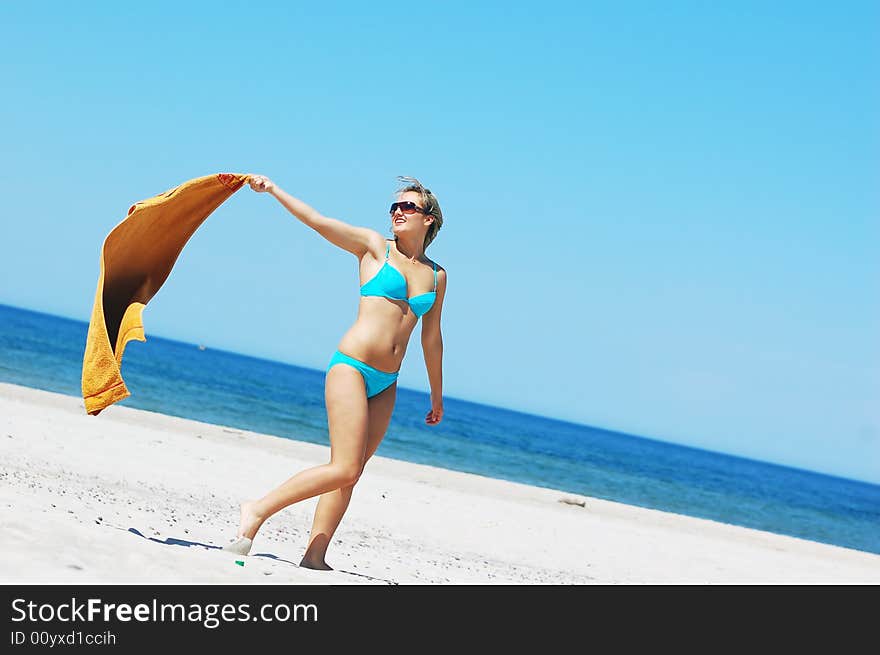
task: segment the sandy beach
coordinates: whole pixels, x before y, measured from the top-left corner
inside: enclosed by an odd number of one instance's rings
[[[270,519],[257,536],[250,556],[242,558],[220,550],[236,533],[239,499],[258,496],[299,470],[327,460],[329,448],[115,405],[96,417],[86,415],[80,398],[0,383],[0,530],[0,581],[4,584],[159,584],[435,585],[468,584],[482,585],[866,584],[880,584],[880,556],[873,554],[556,491],[388,459],[378,455],[369,462],[326,559],[335,571],[321,572],[299,568],[317,498],[289,507]]]

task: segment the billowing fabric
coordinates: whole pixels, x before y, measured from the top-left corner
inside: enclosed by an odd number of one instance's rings
[[[171,190],[135,204],[129,209],[127,217],[108,234],[102,247],[98,283],[87,337],[82,370],[82,392],[87,414],[94,415],[130,395],[121,374],[121,363],[126,344],[131,340],[146,341],[141,312],[164,283],[184,246],[205,219],[248,180],[248,175],[222,173],[190,180]]]

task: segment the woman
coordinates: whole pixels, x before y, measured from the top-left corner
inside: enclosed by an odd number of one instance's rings
[[[270,193],[297,218],[333,244],[354,254],[358,258],[361,287],[357,320],[343,336],[329,364],[325,379],[325,396],[330,442],[330,462],[301,471],[259,499],[242,502],[238,538],[224,549],[247,555],[258,530],[269,517],[291,504],[320,494],[308,545],[300,566],[330,571],[325,560],[328,545],[347,508],[356,482],[384,436],[394,408],[398,373],[412,331],[422,318],[421,340],[430,388],[431,409],[424,418],[428,426],[438,425],[443,416],[442,389],[442,342],[440,320],[447,280],[446,271],[423,254],[442,226],[442,214],[436,197],[415,178],[399,177],[404,184],[390,210],[392,240],[386,240],[376,231],[323,216],[313,208],[283,191],[266,176],[250,176],[249,183],[253,191]]]

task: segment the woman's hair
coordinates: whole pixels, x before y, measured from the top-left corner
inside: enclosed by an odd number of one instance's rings
[[[415,192],[419,194],[421,198],[421,204],[427,213],[434,217],[434,219],[428,228],[423,245],[423,250],[426,250],[428,246],[435,238],[443,223],[443,216],[437,199],[432,192],[428,189],[416,178],[404,176],[397,176],[403,185],[396,192],[398,195],[406,192]]]

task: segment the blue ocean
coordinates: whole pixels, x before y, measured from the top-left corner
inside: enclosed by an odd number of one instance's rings
[[[711,452],[446,397],[443,423],[430,428],[421,421],[430,404],[426,393],[401,388],[389,430],[378,455],[722,522],[880,554],[880,486]],[[132,394],[122,405],[328,446],[323,391],[324,372],[169,340],[147,334],[147,343],[132,342],[126,350],[122,373]],[[88,323],[0,305],[0,381],[81,397],[80,376]]]

